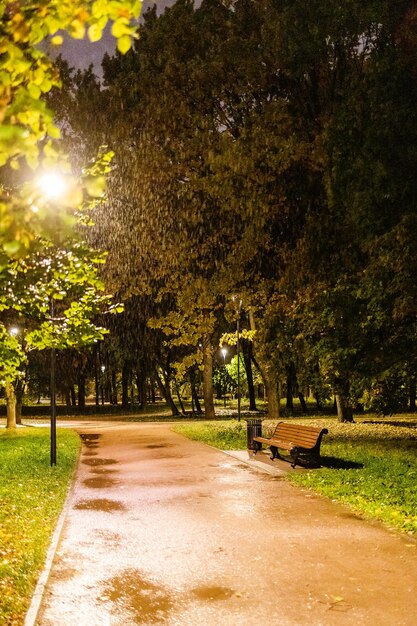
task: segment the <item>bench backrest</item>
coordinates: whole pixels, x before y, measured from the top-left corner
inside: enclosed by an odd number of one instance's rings
[[[295,424],[279,421],[271,438],[279,439],[307,449],[311,449],[315,447],[316,443],[320,445],[321,437],[329,432],[326,428],[322,429],[318,427],[299,425],[301,424]]]

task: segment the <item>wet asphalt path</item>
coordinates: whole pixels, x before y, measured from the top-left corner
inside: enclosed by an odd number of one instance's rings
[[[361,626],[414,626],[417,622],[417,542],[356,517],[345,508],[294,487],[281,478],[258,472],[225,454],[172,433],[168,424],[99,423],[76,427],[84,437],[83,450],[70,505],[36,624],[43,626],[129,626],[134,624],[200,626],[253,626],[264,623],[294,626]]]

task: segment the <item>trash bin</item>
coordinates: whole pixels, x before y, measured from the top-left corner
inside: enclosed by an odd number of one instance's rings
[[[247,446],[248,450],[255,450],[255,445],[253,441],[254,437],[262,436],[262,419],[247,419]]]

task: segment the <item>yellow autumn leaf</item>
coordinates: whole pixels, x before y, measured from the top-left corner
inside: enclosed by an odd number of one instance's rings
[[[95,42],[100,40],[102,36],[102,33],[103,29],[96,23],[97,24],[92,24],[88,29],[88,37],[91,42]]]
[[[124,54],[130,49],[131,45],[131,41],[130,36],[126,35],[124,35],[118,39],[117,45],[117,49],[122,53],[120,54]]]

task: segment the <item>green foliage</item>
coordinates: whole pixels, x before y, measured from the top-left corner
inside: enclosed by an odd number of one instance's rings
[[[139,17],[141,6],[140,0],[124,0],[87,2],[78,0],[69,4],[36,2],[30,4],[7,1],[3,6],[1,55],[0,68],[0,168],[8,164],[16,170],[26,164],[31,170],[48,169],[65,164],[54,141],[61,133],[54,121],[53,114],[41,96],[61,84],[60,77],[52,59],[40,49],[39,44],[50,36],[54,45],[59,45],[63,39],[56,35],[58,30],[66,31],[75,39],[83,38],[87,25],[89,29],[90,39],[98,40],[109,18],[114,21],[114,36],[121,41],[120,47],[125,51],[130,47],[130,39],[135,36],[135,28],[128,20]],[[0,202],[0,215],[2,227],[0,234],[0,250],[3,254],[3,264],[10,254],[23,253],[37,235],[43,232],[42,221],[33,216],[34,198],[30,195],[12,198],[2,195]]]
[[[218,396],[223,396],[224,394],[235,390],[236,386],[236,382],[233,377],[230,373],[229,369],[230,365],[220,366],[216,368],[213,373],[213,383],[215,387]]]
[[[22,373],[21,370],[26,358],[25,353],[18,338],[10,334],[10,333],[5,327],[0,324],[0,385],[3,386],[8,382],[14,381],[20,377]]]
[[[73,474],[80,447],[80,441],[78,435],[72,431],[58,429],[57,438],[59,464],[52,469],[49,464],[49,429],[23,428],[11,434],[4,430],[0,434],[0,498],[2,505],[0,509],[0,621],[4,624],[18,624],[23,623],[39,574],[42,568],[54,528],[66,497],[69,484]]]
[[[237,333],[232,333],[223,333],[220,338],[219,343],[220,346],[225,345],[234,346],[237,342]],[[253,341],[257,331],[244,328],[239,331],[239,340],[244,339],[249,341]]]
[[[117,166],[112,178],[109,206],[101,208],[97,238],[103,240],[110,253],[108,277],[126,297],[145,293],[162,305],[151,313],[155,342],[169,350],[180,375],[203,360],[199,344],[213,346],[236,317],[229,296],[239,293],[251,318],[252,347],[270,397],[285,381],[287,368],[294,365],[299,386],[313,387],[321,399],[336,391],[351,408],[378,380],[399,365],[415,369],[416,354],[416,193],[415,177],[417,136],[415,118],[417,99],[414,22],[407,3],[347,1],[342,9],[336,0],[280,2],[230,2],[178,3],[160,16],[155,10],[147,13],[138,42],[124,58],[118,54],[104,63],[105,90],[87,72],[71,81],[61,110],[75,135],[72,142],[89,147],[106,141],[114,147]],[[226,332],[224,342],[235,343],[234,333]],[[114,27],[123,38],[123,22]],[[110,233],[106,223],[118,225]]]
[[[395,370],[387,372],[385,377],[374,382],[371,389],[365,391],[363,395],[364,404],[365,408],[369,409],[379,414],[388,415],[405,411],[407,408],[409,397],[409,376],[403,371]]]
[[[61,45],[62,37],[56,32],[65,31],[75,38],[82,38],[88,25],[90,41],[99,39],[108,20],[113,20],[113,35],[119,40],[119,49],[126,53],[136,30],[129,20],[140,17],[141,0],[77,1],[71,3],[51,2],[18,3],[7,0],[2,6],[2,37],[0,46],[0,307],[5,320],[20,321],[29,326],[23,341],[9,338],[5,322],[0,321],[0,351],[2,359],[0,374],[3,383],[15,379],[24,360],[23,342],[27,349],[84,345],[103,336],[103,330],[90,321],[109,299],[98,294],[103,288],[97,277],[97,265],[104,261],[77,241],[73,233],[74,226],[89,223],[81,206],[87,207],[104,193],[104,174],[109,171],[110,154],[103,154],[76,184],[71,178],[68,161],[59,146],[60,131],[44,97],[52,88],[61,86],[60,76],[54,63],[38,44],[49,37],[53,45]],[[60,214],[55,216],[57,202],[39,187],[40,177],[51,171],[65,178],[65,189],[59,198]],[[51,299],[62,302],[60,324],[52,324],[47,313]]]

